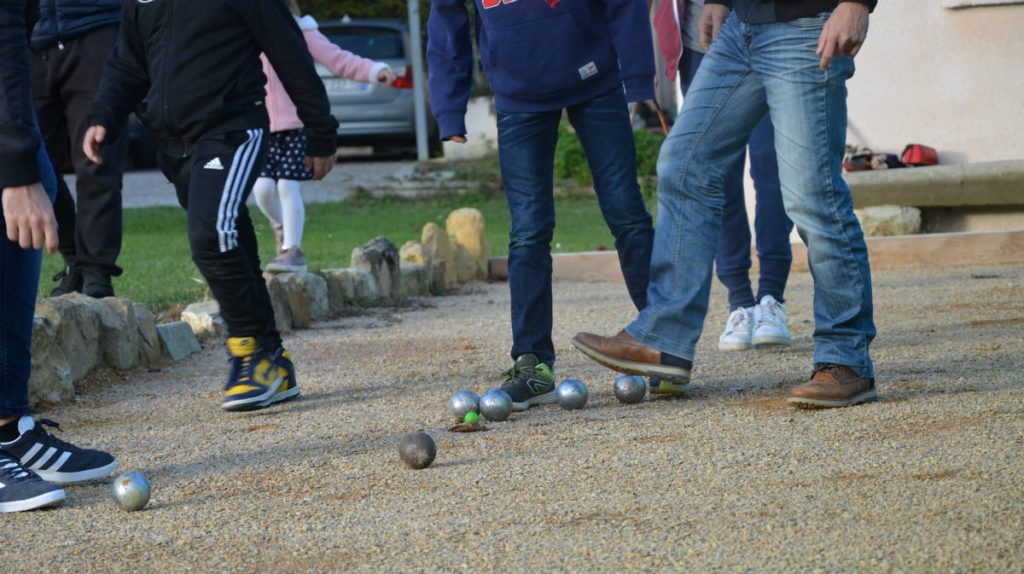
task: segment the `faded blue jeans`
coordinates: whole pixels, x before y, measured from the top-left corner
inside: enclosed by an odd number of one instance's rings
[[[542,363],[553,366],[556,355],[552,341],[552,262],[550,245],[555,227],[555,210],[553,192],[554,156],[562,110],[531,113],[498,113],[498,145],[501,173],[511,215],[511,225],[508,264],[513,342],[511,354],[514,359],[524,354],[535,354]],[[624,94],[620,88],[567,108],[568,116],[579,138],[593,175],[594,186],[602,215],[613,236],[629,294],[638,310],[645,306],[654,232],[651,217],[645,206],[637,179],[635,143]]]
[[[863,234],[853,211],[852,196],[840,173],[847,126],[845,81],[854,74],[853,58],[834,58],[827,70],[821,70],[814,50],[828,13],[784,23],[748,25],[731,15],[704,59],[685,100],[682,113],[659,155],[658,213],[647,306],[626,331],[651,347],[692,361],[705,319],[722,215],[725,179],[740,157],[754,127],[768,111],[773,122],[783,204],[807,247],[814,283],[815,361],[842,364],[869,378],[875,376],[868,349],[876,333],[873,318],[870,268]]]
[[[36,296],[39,286],[42,253],[38,250],[24,250],[15,242],[8,241],[6,233],[6,224],[0,209],[0,222],[4,223],[0,240],[0,419],[30,414],[28,399],[28,383],[31,371],[31,343]],[[43,185],[52,201],[56,194],[56,179],[45,150],[42,146],[37,155]]]

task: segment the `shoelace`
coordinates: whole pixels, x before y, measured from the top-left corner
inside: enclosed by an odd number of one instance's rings
[[[729,331],[734,331],[738,328],[742,327],[747,330],[749,330],[750,317],[747,312],[746,312],[741,309],[736,310],[730,315],[729,326]]]
[[[0,459],[0,476],[8,477],[15,482],[20,482],[30,478],[30,474],[15,459],[5,457]]]
[[[781,306],[777,304],[769,304],[767,305],[761,305],[762,313],[770,317],[774,321],[779,323],[783,323],[784,321],[781,310]]]
[[[61,431],[60,425],[54,421],[47,419],[37,419],[34,431],[49,439],[53,444],[52,446],[67,450],[77,449],[78,448],[58,438],[43,427],[49,427]]]
[[[832,373],[838,369],[839,365],[831,363],[822,363],[814,368],[812,372],[811,377],[812,379],[818,372],[825,372]]]
[[[505,384],[508,385],[518,380],[523,375],[531,375],[536,372],[534,367],[520,367],[514,366],[503,372],[502,375],[505,379]]]

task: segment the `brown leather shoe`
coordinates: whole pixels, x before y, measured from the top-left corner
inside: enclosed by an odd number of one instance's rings
[[[571,340],[577,348],[591,359],[613,370],[629,374],[647,376],[678,384],[688,384],[690,380],[690,368],[661,364],[662,353],[645,345],[624,331],[620,332],[612,338],[584,332],[579,333]]]
[[[790,390],[786,401],[798,407],[813,408],[825,408],[844,407],[877,400],[877,395],[873,379],[861,377],[849,367],[833,364],[824,364],[814,370],[810,380]]]

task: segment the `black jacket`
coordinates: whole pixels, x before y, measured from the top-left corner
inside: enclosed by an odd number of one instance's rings
[[[34,113],[31,96],[31,86],[27,45],[25,15],[25,0],[0,0],[0,189],[40,182],[40,174],[35,157],[42,142],[34,122]]]
[[[298,26],[282,0],[126,0],[119,40],[102,78],[89,125],[104,125],[112,142],[122,130],[129,113],[136,108],[142,121],[162,137],[166,153],[182,156],[204,135],[269,125],[264,102],[266,81],[259,56],[264,51],[297,107],[308,136],[308,156],[329,156],[334,154],[337,123],[331,112],[328,99]]]
[[[705,0],[709,4],[721,4],[731,7],[742,21],[749,23],[786,22],[799,18],[811,16],[824,12],[831,12],[842,0]],[[849,0],[866,5],[872,12],[877,4],[877,0]]]
[[[31,41],[32,50],[39,50],[53,46],[98,28],[120,22],[122,10],[123,0],[28,0],[38,6],[38,20],[34,23]]]

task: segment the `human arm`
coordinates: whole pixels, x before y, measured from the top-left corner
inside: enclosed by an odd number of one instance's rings
[[[427,60],[429,76],[428,80],[433,113],[438,123],[441,139],[465,142],[465,116],[473,78],[473,52],[470,31],[469,13],[463,0],[434,0],[431,4],[428,26]]]
[[[88,130],[86,139],[83,143],[83,148],[92,161],[99,164],[99,149],[102,145],[116,141],[123,130],[129,115],[145,97],[150,87],[149,73],[146,64],[146,54],[135,16],[135,2],[125,2],[117,41],[103,72],[90,115],[87,119]],[[94,136],[101,130],[104,136],[98,140]],[[103,127],[94,131],[93,127]]]
[[[336,76],[362,82],[381,84],[393,83],[394,76],[389,65],[383,62],[377,62],[357,55],[341,48],[332,42],[318,30],[314,29],[303,29],[303,35],[308,49],[314,60],[322,65]]]
[[[312,58],[296,22],[284,3],[279,0],[238,0],[237,5],[258,45],[277,74],[289,96],[296,105],[297,111],[307,133],[307,165],[315,166],[314,177],[321,180],[329,172],[336,154],[337,120],[332,116],[324,85],[314,67]]]
[[[627,102],[650,100],[655,99],[654,88],[655,68],[652,33],[647,4],[645,0],[608,0],[604,5],[605,19],[608,25],[613,45],[617,54]]]

